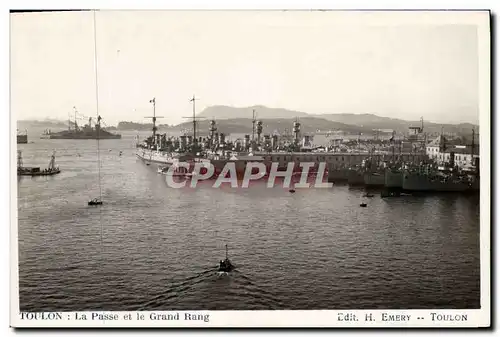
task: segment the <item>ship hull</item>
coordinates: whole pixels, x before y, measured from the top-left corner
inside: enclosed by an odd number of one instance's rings
[[[328,181],[331,182],[346,182],[348,181],[349,173],[349,169],[343,168],[337,169],[339,168],[329,168],[328,173]]]
[[[355,170],[349,170],[348,177],[348,184],[351,185],[355,186],[358,185],[364,185],[364,177],[363,173]]]
[[[249,163],[261,163],[265,166],[266,170],[264,177],[269,176],[273,162],[266,160],[254,160],[248,159],[201,159],[200,162],[210,163],[214,169],[213,177],[218,177],[226,167],[226,173],[229,168],[228,164],[233,164],[238,178],[242,178],[246,171]],[[167,167],[183,160],[178,158],[174,159],[171,155],[165,152],[155,151],[142,148],[137,148],[136,155],[137,157],[147,163],[153,164],[158,164]],[[292,172],[294,176],[299,177],[302,173],[302,168],[298,163],[294,163],[294,167]],[[315,165],[309,168],[308,175],[317,175],[319,165]],[[277,168],[278,172],[285,172],[287,169],[287,163],[280,163]],[[258,172],[258,168],[253,168],[252,173],[256,174]],[[188,159],[183,161],[191,162],[192,158]],[[327,174],[325,171],[325,178]]]
[[[28,142],[28,136],[26,135],[17,135],[17,144],[27,144]]]
[[[405,173],[403,178],[403,182],[402,187],[404,191],[417,192],[462,192],[471,191],[472,189],[470,184],[463,182],[455,182],[453,181],[443,182],[436,179],[431,181],[428,176],[424,175]]]
[[[95,140],[100,139],[98,140],[113,139],[121,139],[121,135],[98,135],[100,136],[94,135],[83,135],[79,136],[69,135],[50,135],[48,136],[43,136],[40,138],[44,137],[44,139],[64,139],[85,140]]]
[[[40,171],[34,172],[28,171],[18,170],[18,176],[50,176],[58,174],[61,172],[59,169],[55,169],[57,170],[45,171]]]
[[[363,178],[364,180],[364,184],[369,187],[381,187],[385,185],[385,176],[384,174],[372,173],[365,173]]]
[[[385,173],[385,178],[384,185],[386,188],[395,189],[401,189],[403,186],[403,173],[400,171],[392,171],[388,168]]]
[[[172,157],[165,153],[164,153],[157,151],[153,151],[145,149],[138,149],[136,152],[136,156],[140,159],[147,163],[153,163],[168,166],[172,165],[174,161]]]

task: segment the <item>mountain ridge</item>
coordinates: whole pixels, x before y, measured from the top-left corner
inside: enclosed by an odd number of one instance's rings
[[[277,131],[281,132],[293,129],[293,121],[297,118],[301,125],[301,131],[312,134],[318,130],[325,131],[343,131],[349,133],[357,133],[374,134],[384,129],[388,132],[407,133],[410,126],[420,126],[422,121],[412,121],[396,118],[379,116],[373,113],[356,114],[350,113],[322,114],[310,114],[303,112],[281,108],[269,108],[262,105],[255,105],[248,107],[233,107],[225,105],[215,105],[206,108],[196,116],[201,117],[206,117],[198,122],[200,133],[208,129],[209,120],[214,118],[217,122],[219,132],[227,133],[251,133],[252,125],[252,110],[256,110],[256,118],[263,121],[264,133],[268,134]],[[456,124],[428,122],[424,121],[424,131],[434,135],[444,131],[448,133],[455,133],[460,135],[471,134],[473,128],[478,132],[478,125],[471,123],[460,123]],[[50,119],[38,121],[22,120],[18,122],[18,128],[27,128],[31,123],[38,127],[43,126],[47,128],[62,129],[67,127],[67,121]],[[107,128],[117,130],[135,130],[139,131],[152,129],[152,124],[121,121],[114,127]],[[179,131],[192,128],[192,122],[184,122],[176,125],[157,124],[160,131],[165,130]]]

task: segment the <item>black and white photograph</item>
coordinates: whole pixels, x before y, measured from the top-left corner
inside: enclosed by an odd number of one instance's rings
[[[481,327],[490,326],[490,148],[490,11],[408,11],[77,9],[9,12],[11,155],[11,327],[63,326],[212,327]]]

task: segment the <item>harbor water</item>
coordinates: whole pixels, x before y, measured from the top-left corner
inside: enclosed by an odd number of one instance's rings
[[[19,283],[20,310],[25,311],[139,310],[363,309],[452,308],[480,308],[479,197],[456,195],[409,196],[382,199],[379,195],[363,200],[363,190],[340,186],[329,188],[299,189],[293,194],[279,186],[269,189],[263,184],[255,184],[247,189],[233,189],[226,184],[216,190],[209,181],[193,189],[172,189],[154,165],[147,166],[135,157],[134,134],[124,133],[122,139],[100,141],[100,185],[98,176],[97,145],[96,140],[48,140],[31,138],[32,143],[17,145],[23,154],[24,165],[46,167],[54,149],[61,174],[48,177],[17,177],[18,205]],[[220,277],[216,271],[218,263],[225,256],[224,244],[229,245],[229,256],[237,269],[229,275]],[[102,193],[104,204],[100,207],[88,207],[87,202]],[[362,200],[368,204],[366,208],[358,207]]]

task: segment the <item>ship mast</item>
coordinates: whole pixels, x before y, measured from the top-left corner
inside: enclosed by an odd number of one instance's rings
[[[202,119],[205,117],[196,117],[196,112],[195,101],[198,100],[195,96],[194,94],[193,96],[189,101],[193,103],[193,115],[189,117],[182,117],[185,118],[192,119],[193,127],[193,140],[192,149],[193,153],[197,151],[196,150],[198,142],[196,136],[196,120],[198,119]]]
[[[474,156],[475,148],[475,131],[473,127],[472,131],[472,135],[471,152],[471,164],[475,166]]]
[[[96,12],[94,9],[93,13],[94,35],[94,52],[95,74],[95,84],[96,110],[97,120],[99,124],[101,118],[99,114],[99,101],[98,78],[98,70],[97,47],[97,43],[96,20]],[[101,202],[102,200],[101,175],[100,168],[101,164],[100,163],[100,146],[99,142],[100,134],[100,128],[97,128],[97,156],[98,174],[99,196]],[[102,242],[102,229],[101,231],[101,244]],[[75,112],[75,119],[76,117],[76,110]],[[76,124],[76,119],[75,122]]]
[[[391,139],[390,140],[392,144],[392,161],[394,165],[395,163],[395,130],[393,130]]]
[[[255,135],[255,125],[257,121],[256,120],[256,116],[255,109],[253,109],[252,112],[252,150],[254,145],[255,139],[254,141]]]
[[[75,133],[77,129],[77,110],[75,106],[73,106],[74,113],[74,117]]]
[[[358,136],[358,142],[357,146],[358,144],[357,148],[358,150],[358,154],[360,154],[360,137],[362,133],[360,132]]]
[[[151,116],[144,117],[147,118],[151,118],[153,123],[153,129],[152,127],[153,137],[153,144],[156,145],[157,145],[156,136],[157,127],[156,126],[156,119],[159,118],[163,118],[163,116],[156,116],[155,109],[156,104],[156,100],[155,97],[149,101],[153,106],[153,114],[152,118]]]
[[[190,100],[193,104],[193,118],[192,116],[193,122],[193,142],[197,143],[196,136],[196,118],[195,114],[196,112],[195,103],[196,99],[194,93],[193,96],[191,100]]]

